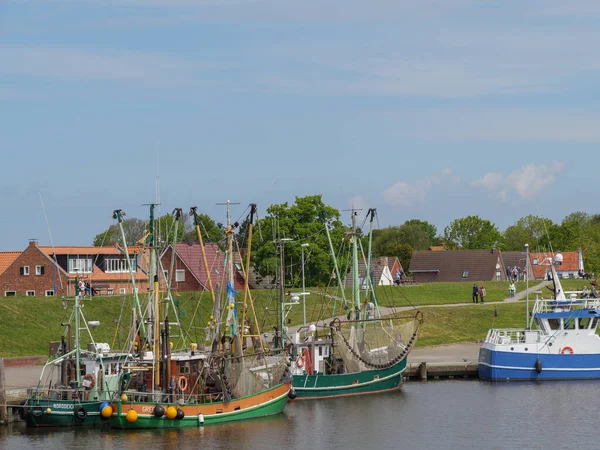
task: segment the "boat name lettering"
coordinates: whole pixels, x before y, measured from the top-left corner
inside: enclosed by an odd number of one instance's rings
[[[74,409],[74,404],[53,404],[52,407],[54,409]]]
[[[144,413],[152,413],[154,409],[154,406],[142,406],[141,411]]]

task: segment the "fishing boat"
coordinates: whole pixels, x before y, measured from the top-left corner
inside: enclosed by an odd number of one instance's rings
[[[478,368],[480,378],[488,380],[547,380],[596,379],[600,378],[600,336],[596,335],[600,310],[600,300],[596,298],[578,298],[578,292],[564,292],[555,268],[563,262],[562,254],[558,253],[545,259],[539,264],[546,265],[550,268],[553,285],[551,298],[537,297],[531,315],[527,314],[527,327],[523,329],[490,329],[480,350]]]
[[[95,342],[89,328],[100,324],[96,321],[86,321],[83,313],[84,299],[76,281],[76,293],[70,322],[61,324],[67,328],[64,336],[53,347],[53,356],[44,366],[37,386],[28,390],[28,396],[20,412],[27,425],[33,427],[92,426],[101,424],[101,409],[111,401],[118,390],[118,384],[128,357],[127,353],[111,351],[109,344]],[[91,341],[87,349],[81,347],[80,331],[83,329],[87,330]],[[75,334],[73,343],[72,328]],[[62,299],[66,306],[67,299]]]
[[[150,252],[150,292],[145,320],[140,320],[135,332],[140,351],[131,358],[127,367],[131,372],[124,373],[121,379],[119,398],[103,408],[100,414],[109,421],[111,428],[125,429],[184,428],[261,417],[280,413],[286,404],[291,381],[284,352],[269,352],[264,347],[259,333],[249,335],[245,312],[252,312],[257,330],[258,325],[246,278],[243,303],[237,300],[233,279],[233,239],[236,226],[231,224],[230,208],[227,202],[227,248],[224,265],[227,281],[222,297],[212,285],[210,272],[207,268],[209,289],[213,304],[212,313],[206,327],[211,343],[207,348],[191,342],[187,349],[171,349],[169,310],[164,299],[159,289],[159,274],[154,235],[154,205],[150,205],[150,230],[145,242]],[[190,213],[194,218],[205,267],[208,268],[196,209],[192,208]],[[115,217],[121,225],[123,218],[122,211],[116,210]],[[257,207],[252,204],[250,215],[250,225]],[[252,338],[254,345],[247,347],[245,343],[246,337]],[[145,322],[149,325],[146,331],[140,326]],[[180,217],[180,210],[175,216],[176,222]],[[240,321],[238,310],[242,312]]]
[[[366,269],[365,274],[371,274],[371,250],[373,221],[376,211],[370,208],[369,246],[366,255],[362,250],[360,236],[356,226],[357,210],[352,210],[352,228],[350,234],[352,253],[352,302],[346,300],[339,267],[334,252],[328,225],[325,226],[334,263],[334,267],[346,313],[345,317],[335,317],[335,305],[333,309],[333,318],[321,331],[316,324],[306,324],[293,335],[290,343],[286,342],[286,333],[282,333],[283,345],[288,347],[293,378],[293,397],[299,400],[337,397],[380,393],[399,389],[407,366],[407,357],[415,344],[419,328],[423,321],[423,315],[417,311],[412,315],[399,315],[379,307],[371,276],[367,275],[360,279],[358,265],[359,245]],[[284,301],[282,288],[281,293],[281,309],[293,305]],[[280,325],[280,330],[285,330],[284,313]]]

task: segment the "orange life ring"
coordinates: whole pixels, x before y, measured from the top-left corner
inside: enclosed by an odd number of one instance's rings
[[[299,355],[296,360],[296,365],[298,368],[302,368],[304,365],[305,361],[303,356],[301,355]]]
[[[181,391],[186,391],[188,384],[187,380],[185,376],[180,376],[178,380],[178,386]]]
[[[568,350],[570,354],[574,354],[574,352],[573,348],[569,346],[566,346],[561,349],[561,354],[566,354],[564,353]]]
[[[90,373],[89,373],[85,375],[83,379],[89,382],[89,386],[86,387],[86,389],[92,389],[95,385],[95,377]]]

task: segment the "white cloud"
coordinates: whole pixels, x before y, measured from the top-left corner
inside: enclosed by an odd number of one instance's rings
[[[490,172],[485,175],[479,180],[474,181],[470,184],[475,187],[481,187],[496,194],[500,199],[509,200],[515,195],[524,200],[532,200],[539,196],[542,192],[557,181],[558,177],[564,170],[564,163],[560,161],[555,161],[547,164],[537,164],[531,163],[513,171],[505,176],[499,173]]]
[[[415,182],[399,181],[386,189],[383,194],[385,202],[389,205],[395,206],[406,207],[425,203],[427,199],[427,194],[433,186],[448,182],[452,182],[457,180],[451,168],[445,168],[433,174],[429,177],[424,178]]]

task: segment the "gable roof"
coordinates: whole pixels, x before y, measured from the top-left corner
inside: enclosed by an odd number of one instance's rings
[[[105,247],[93,246],[37,246],[41,251],[50,256],[55,253],[58,255],[123,255],[125,250],[115,246],[103,246]],[[130,254],[137,253],[141,251],[140,247],[129,246],[128,249]]]
[[[371,269],[373,273],[373,283],[378,284],[382,277],[386,266],[387,266],[390,272],[392,271],[395,261],[399,258],[391,256],[383,256],[381,257],[376,257],[371,259]],[[359,277],[364,279],[366,271],[366,265],[364,259],[359,259],[358,266]],[[352,275],[351,271],[346,276],[344,282],[344,286],[352,286]],[[392,278],[389,282],[393,281],[394,274],[391,274]],[[399,263],[401,270],[403,270],[401,264]]]
[[[579,267],[578,254],[577,252],[559,252],[553,253],[549,252],[545,253],[539,252],[534,253],[530,253],[530,257],[531,269],[532,269],[534,278],[544,278],[546,274],[549,270],[549,266],[539,264],[546,258],[552,257],[557,253],[561,253],[563,257],[563,261],[561,265],[555,267],[556,272],[578,272]],[[538,259],[538,264],[534,264],[534,260]]]
[[[20,251],[3,251],[5,252],[0,252],[0,274],[1,274],[23,253]]]
[[[216,281],[221,279],[225,273],[223,267],[225,254],[221,250],[216,244],[208,243],[204,245],[208,268],[208,272],[204,264],[200,244],[177,243],[175,246],[175,251],[178,258],[187,268],[190,272],[203,287],[208,288],[208,275],[209,271],[214,287]],[[162,257],[169,248],[173,248],[172,243],[161,256]]]
[[[431,251],[427,250],[414,252],[411,260],[409,271],[413,273],[426,272],[438,272],[435,281],[488,281],[494,279],[497,265],[502,253],[498,250],[457,250]],[[468,273],[466,277],[462,277],[464,273]]]

